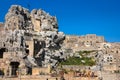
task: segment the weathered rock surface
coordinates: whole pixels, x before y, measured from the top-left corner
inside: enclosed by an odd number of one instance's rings
[[[29,10],[18,5],[12,5],[5,17],[5,23],[4,27],[6,35],[6,37],[4,41],[5,42],[5,46],[8,51],[15,52],[22,51],[22,56],[18,56],[22,59],[24,59],[26,66],[30,67],[35,66],[41,66],[46,67],[50,64],[53,67],[55,67],[58,63],[60,61],[67,57],[64,55],[63,51],[61,48],[63,41],[65,38],[65,36],[63,32],[58,32],[58,26],[56,17],[54,17],[50,15],[44,11],[40,9],[40,10],[33,9],[31,12],[31,14]],[[34,44],[31,45],[26,42],[30,42]],[[34,47],[32,48],[30,50],[30,47]]]

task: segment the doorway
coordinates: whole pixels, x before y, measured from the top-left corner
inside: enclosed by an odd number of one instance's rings
[[[5,48],[1,48],[0,51],[0,58],[3,58],[3,53],[4,53],[6,49]]]
[[[17,76],[17,73],[18,67],[20,63],[18,62],[12,62],[10,63],[11,69],[11,76]]]

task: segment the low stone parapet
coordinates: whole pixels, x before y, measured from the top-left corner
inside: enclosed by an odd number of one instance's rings
[[[28,75],[30,76],[21,76],[12,78],[8,77],[0,77],[0,80],[60,80],[60,77],[50,77],[49,75],[45,75],[44,77],[44,75],[40,76],[34,76]],[[94,78],[88,77],[72,77],[68,76],[70,77],[65,77],[65,80],[98,80],[98,77],[92,77]]]

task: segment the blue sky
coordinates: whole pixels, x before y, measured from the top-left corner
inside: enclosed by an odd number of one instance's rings
[[[66,34],[80,35],[91,34],[103,35],[107,41],[112,42],[120,42],[120,31],[119,33],[120,27],[120,0],[1,0],[0,5],[0,22],[4,22],[4,17],[8,10],[10,6],[10,5],[14,4],[18,4],[23,6],[24,7],[29,8],[31,11],[34,7],[35,8],[39,9],[40,8],[48,12],[52,15],[57,17],[59,26],[59,31],[63,31]]]

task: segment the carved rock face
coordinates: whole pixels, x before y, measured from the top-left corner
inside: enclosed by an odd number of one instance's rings
[[[31,12],[31,16],[32,18],[31,19],[34,26],[35,31],[37,29],[39,29],[39,31],[58,31],[58,27],[56,17],[53,17],[49,15],[49,14],[42,10],[35,10],[35,9]]]
[[[12,46],[7,46],[8,50],[12,50],[17,52],[17,50],[22,51],[22,57],[24,60],[26,64],[26,66],[30,67],[35,66],[41,66],[46,67],[50,64],[53,67],[55,67],[59,61],[63,60],[65,57],[65,56],[62,49],[61,50],[63,40],[65,39],[65,36],[63,32],[58,32],[58,28],[57,21],[56,17],[50,16],[49,14],[42,10],[35,10],[35,9],[30,13],[27,9],[17,5],[12,5],[7,14],[6,13],[5,21],[6,19],[5,23],[6,35],[7,40],[6,45],[10,45]]]

